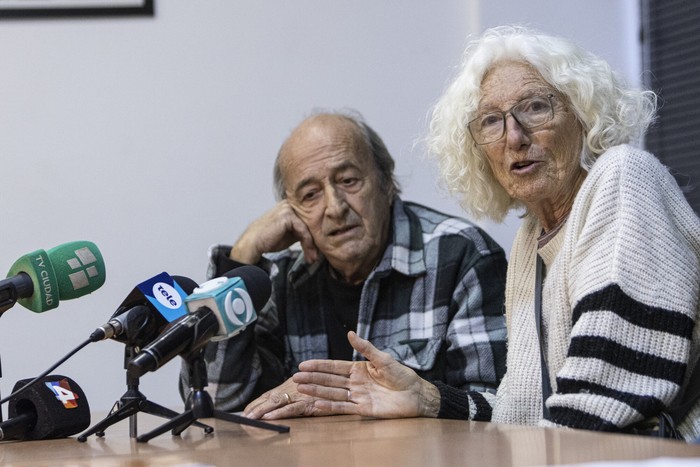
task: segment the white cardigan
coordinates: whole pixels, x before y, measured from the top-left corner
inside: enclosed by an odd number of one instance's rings
[[[693,328],[699,311],[700,279],[700,221],[685,200],[674,179],[652,155],[627,145],[610,148],[597,160],[580,189],[565,226],[539,252],[536,245],[542,229],[535,218],[528,216],[518,232],[511,251],[506,288],[506,310],[508,334],[507,372],[496,395],[485,395],[493,409],[492,420],[496,422],[566,426],[578,428],[613,431],[653,415],[674,399],[698,356],[700,327]],[[538,253],[546,264],[546,277],[543,288],[543,317],[546,351],[553,394],[547,401],[551,419],[542,420],[540,360],[534,313],[535,264]],[[700,436],[700,410],[696,407],[690,422],[683,423],[682,430],[688,440]]]

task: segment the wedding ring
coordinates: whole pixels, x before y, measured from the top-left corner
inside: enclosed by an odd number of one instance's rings
[[[350,390],[348,388],[347,390],[347,402],[350,402],[351,394]]]
[[[284,398],[285,396],[286,404],[284,405],[289,405],[291,403],[291,399],[288,393],[283,393]]]

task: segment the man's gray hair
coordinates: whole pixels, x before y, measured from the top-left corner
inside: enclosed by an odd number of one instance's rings
[[[372,155],[380,176],[381,187],[385,187],[389,192],[389,200],[401,192],[399,184],[395,177],[394,172],[395,163],[392,157],[383,141],[376,131],[367,124],[359,112],[353,110],[333,111],[324,111],[318,110],[309,115],[305,120],[325,115],[338,116],[352,123],[357,130],[357,134],[366,147]],[[276,158],[273,170],[273,180],[276,199],[281,200],[286,198],[286,194],[283,175],[280,162],[281,155],[284,149],[284,144],[283,144]]]

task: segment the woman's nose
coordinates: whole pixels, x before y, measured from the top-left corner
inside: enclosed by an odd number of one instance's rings
[[[506,142],[509,148],[516,150],[522,147],[522,146],[530,144],[529,135],[527,131],[517,120],[512,114],[506,114],[504,123],[505,127]]]

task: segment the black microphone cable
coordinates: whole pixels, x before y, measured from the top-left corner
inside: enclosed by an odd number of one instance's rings
[[[21,387],[8,396],[0,400],[0,406],[24,391],[30,387],[35,384],[41,379],[45,377],[63,363],[83,348],[87,346],[89,343],[94,342],[89,338],[72,350],[62,358],[56,363],[49,368],[44,372]]]

